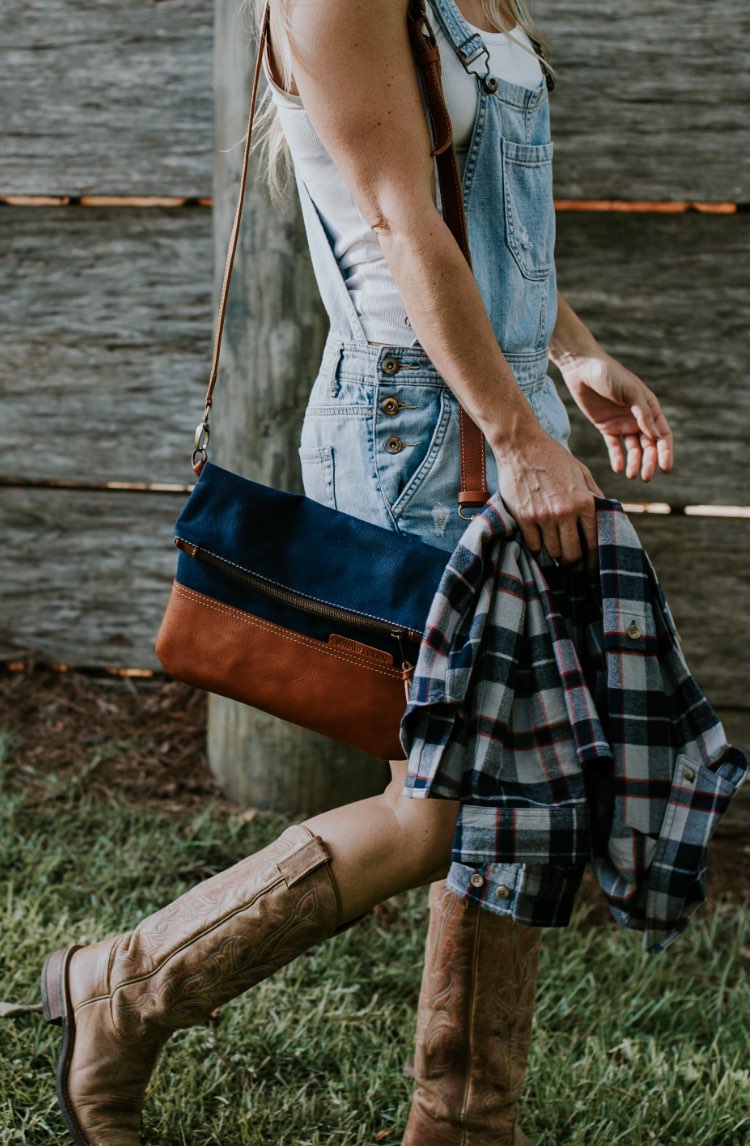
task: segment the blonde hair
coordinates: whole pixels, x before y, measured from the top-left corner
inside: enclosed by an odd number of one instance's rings
[[[259,102],[256,118],[254,147],[258,148],[261,163],[272,199],[277,203],[286,194],[291,168],[289,150],[279,121],[277,108],[272,98],[272,91],[267,87]],[[275,0],[271,5],[270,23],[276,58],[281,68],[281,86],[288,91],[292,81],[292,64],[286,27],[286,15],[283,9],[284,0]],[[544,59],[544,69],[554,74],[547,60],[547,43],[528,12],[524,0],[506,0],[507,8],[516,23],[525,31],[535,48],[534,54]],[[480,0],[484,14],[489,24],[501,31],[505,29],[500,0]],[[244,0],[243,7],[252,11],[254,33],[257,39],[267,0]]]

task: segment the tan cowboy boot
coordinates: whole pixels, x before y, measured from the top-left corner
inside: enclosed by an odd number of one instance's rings
[[[417,1022],[417,1039],[414,1071],[417,1084],[402,1146],[532,1146],[516,1122],[516,1107],[524,1080],[533,1012],[541,929],[523,926],[471,903],[463,902],[442,883],[433,884],[430,891],[430,919]]]
[[[77,1146],[139,1146],[140,1119],[146,1088],[160,1049],[174,1030],[205,1021],[212,1010],[264,979],[312,945],[334,934],[340,925],[340,903],[328,852],[322,841],[301,825],[287,829],[275,843],[197,886],[126,933],[90,946],[57,951],[47,957],[41,977],[45,1019],[63,1025],[64,1039],[57,1072],[57,1091],[67,1127]]]

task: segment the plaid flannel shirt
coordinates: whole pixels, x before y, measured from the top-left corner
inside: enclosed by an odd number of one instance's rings
[[[405,795],[459,799],[460,805],[448,884],[457,894],[529,925],[565,926],[586,864],[590,862],[616,921],[644,932],[644,944],[651,953],[663,949],[685,928],[688,915],[705,899],[705,862],[707,842],[748,770],[744,752],[728,746],[721,723],[688,670],[668,605],[637,534],[618,502],[597,498],[598,568],[593,574],[581,564],[571,567],[525,549],[515,522],[496,494],[465,531],[446,568],[427,621],[400,735],[409,763]]]

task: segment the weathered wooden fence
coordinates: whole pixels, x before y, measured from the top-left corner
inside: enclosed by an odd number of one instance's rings
[[[133,483],[185,483],[191,475],[186,460],[210,342],[212,237],[210,205],[212,161],[212,12],[196,0],[137,0],[123,8],[84,0],[7,0],[0,23],[0,107],[0,196],[20,198],[0,212],[0,385],[4,450],[0,466],[0,497],[0,527],[3,539],[0,657],[99,666],[154,667],[153,637],[173,559],[168,547],[170,527],[184,494],[132,490]],[[187,204],[176,208],[147,204],[154,196]],[[112,195],[118,205],[97,205]]]
[[[0,212],[0,395],[2,399],[0,660],[35,659],[89,666],[156,667],[152,642],[173,570],[170,530],[191,477],[187,457],[206,379],[212,320],[212,12],[194,0],[136,0],[125,8],[75,0],[7,0],[0,26],[0,107],[0,197],[13,203]],[[673,606],[690,663],[737,740],[750,740],[749,653],[750,557],[746,303],[750,281],[750,169],[748,139],[750,8],[741,0],[636,0],[632,3],[536,0],[535,10],[552,43],[560,80],[554,99],[559,284],[606,347],[638,372],[657,390],[677,431],[677,470],[645,487],[612,477],[597,435],[575,417],[576,445],[607,492],[629,502],[664,503],[672,512],[635,517]],[[216,116],[225,113],[220,82]],[[237,36],[246,35],[246,23],[237,16]]]

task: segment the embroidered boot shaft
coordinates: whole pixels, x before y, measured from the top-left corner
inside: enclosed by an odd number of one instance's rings
[[[417,1084],[402,1146],[532,1146],[516,1122],[516,1106],[522,1090],[531,1033],[541,929],[526,927],[460,899],[439,882],[430,889],[430,921],[418,1014],[415,1071]]]
[[[272,974],[312,945],[335,934],[340,922],[340,903],[325,844],[305,828],[296,825],[268,847],[190,890],[165,908],[146,918],[132,931],[89,946],[56,951],[47,958],[42,974],[42,995],[46,1020],[63,1025],[63,1044],[57,1071],[57,1095],[75,1146],[139,1146],[140,1118],[147,1084],[161,1048],[174,1030],[204,1022],[213,1010]]]

